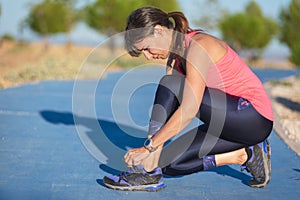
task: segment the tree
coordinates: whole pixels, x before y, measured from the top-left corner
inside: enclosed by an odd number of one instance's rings
[[[289,58],[291,62],[292,62],[297,65],[300,65],[300,24],[299,26],[300,18],[300,0],[292,0],[288,8],[282,9],[280,15],[280,32],[279,37],[280,41],[288,46],[290,50],[291,54]]]
[[[252,1],[246,6],[244,13],[238,13],[231,15],[225,16],[223,20],[221,20],[219,26],[221,30],[224,40],[228,41],[237,51],[242,50],[247,50],[250,54],[249,58],[251,62],[252,61],[260,57],[260,55],[263,50],[267,45],[275,34],[277,30],[277,25],[275,21],[270,18],[263,16],[260,8],[256,2]]]
[[[143,6],[147,6],[146,5],[157,7],[165,11],[166,12],[178,11],[179,10],[179,6],[177,1],[175,0],[166,0],[162,1],[154,0],[144,0]]]
[[[73,8],[69,5],[70,0],[45,0],[35,5],[31,8],[30,13],[26,20],[26,24],[30,27],[30,29],[39,34],[47,38],[50,34],[63,33],[68,33],[73,26],[76,20]],[[46,45],[47,47],[47,42]]]
[[[245,11],[246,13],[250,15],[260,17],[258,18],[263,18],[263,15],[261,10],[258,4],[253,1],[252,1],[246,6]]]
[[[150,0],[126,0],[128,1],[120,0],[96,0],[95,2],[85,7],[83,11],[84,15],[83,19],[87,25],[98,32],[107,36],[110,36],[117,33],[125,30],[126,22],[127,17],[133,10],[143,6],[148,5],[158,7],[166,11],[178,10],[178,5],[176,0],[169,0],[168,2],[164,1]],[[114,49],[114,41],[112,40],[110,46],[112,52]]]

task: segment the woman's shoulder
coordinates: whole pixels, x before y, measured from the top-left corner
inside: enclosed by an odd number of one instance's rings
[[[191,39],[192,39],[191,45],[197,45],[201,47],[209,56],[215,62],[216,62],[222,58],[226,53],[227,49],[227,45],[224,41],[213,36],[205,33],[197,33],[199,34],[195,34]]]

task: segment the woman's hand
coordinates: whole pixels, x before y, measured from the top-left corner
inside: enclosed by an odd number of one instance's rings
[[[126,153],[124,157],[124,161],[128,167],[130,167],[138,165],[142,163],[142,161],[150,155],[150,153],[146,148],[142,147],[138,148],[135,148],[130,150]]]

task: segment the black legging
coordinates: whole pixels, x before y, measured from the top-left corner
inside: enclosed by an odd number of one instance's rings
[[[265,118],[256,111],[251,104],[243,109],[237,109],[240,97],[233,96],[216,89],[206,88],[203,97],[201,105],[197,117],[204,123],[179,137],[169,144],[164,149],[160,157],[159,166],[163,168],[164,173],[170,175],[177,175],[188,174],[203,170],[203,157],[232,151],[259,143],[265,140],[271,132],[273,126],[273,122]],[[179,106],[181,101],[184,82],[183,76],[165,75],[161,80],[156,92],[151,118],[151,121],[158,122],[158,124],[165,124]]]

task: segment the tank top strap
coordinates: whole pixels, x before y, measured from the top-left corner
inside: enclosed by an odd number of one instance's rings
[[[200,32],[201,31],[194,30],[189,32],[185,35],[185,42],[186,48],[188,48],[190,43],[190,39],[196,34]]]

